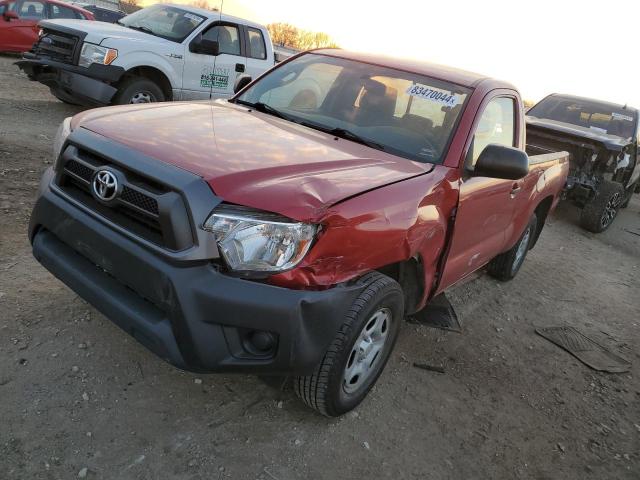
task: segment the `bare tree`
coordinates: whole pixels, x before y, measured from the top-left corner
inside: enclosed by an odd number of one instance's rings
[[[275,45],[286,46],[302,50],[327,47],[337,47],[337,44],[333,41],[329,35],[323,32],[313,32],[300,29],[290,24],[284,23],[273,23],[267,25],[272,41]]]
[[[120,7],[125,13],[130,14],[142,8],[139,4],[141,0],[122,0],[120,3]]]
[[[294,46],[297,41],[298,35],[298,30],[295,26],[285,23],[273,23],[266,26],[274,44],[282,46]]]

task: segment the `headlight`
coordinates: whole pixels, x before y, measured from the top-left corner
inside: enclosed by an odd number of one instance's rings
[[[66,117],[60,125],[56,133],[53,144],[53,159],[54,165],[57,160],[61,152],[63,146],[67,138],[71,132],[71,117]]]
[[[317,228],[313,225],[296,222],[272,213],[255,211],[239,207],[226,206],[218,209],[206,220],[203,228],[214,235],[221,253],[228,266],[234,271],[268,272],[280,272],[291,268],[300,262],[310,248]]]
[[[109,65],[117,58],[118,54],[117,50],[96,45],[89,43],[84,43],[82,47],[78,65],[82,67],[88,67],[93,63],[97,63],[105,65]]]

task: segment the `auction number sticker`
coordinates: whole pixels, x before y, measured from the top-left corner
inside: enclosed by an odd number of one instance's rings
[[[186,12],[188,13],[184,13],[184,17],[189,19],[193,21],[196,25],[201,23],[203,21],[202,17],[193,14]]]
[[[629,121],[631,122],[633,121],[633,117],[626,115],[621,114],[616,112],[612,112],[612,117],[616,119]]]
[[[424,85],[414,84],[407,89],[406,93],[415,97],[424,99],[432,102],[441,104],[445,106],[452,107],[456,106],[459,102],[457,95],[447,91],[425,86]]]

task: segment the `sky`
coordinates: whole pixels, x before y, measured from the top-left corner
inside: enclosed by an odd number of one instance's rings
[[[640,0],[534,0],[525,2],[521,0],[448,0],[443,1],[413,0],[372,1],[352,0],[322,0],[314,3],[301,0],[223,0],[223,12],[262,23],[285,22],[309,30],[326,32],[343,48],[429,61],[473,71],[509,81],[519,89],[525,99],[536,101],[549,93],[558,92],[586,96],[640,107],[640,34]],[[212,6],[220,6],[220,0],[209,0]]]

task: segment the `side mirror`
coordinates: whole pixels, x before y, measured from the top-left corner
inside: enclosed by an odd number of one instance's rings
[[[528,155],[523,151],[518,149],[497,144],[489,144],[481,152],[474,169],[472,175],[476,177],[480,176],[512,180],[517,180],[526,176],[529,171],[529,162]]]
[[[191,43],[189,48],[191,52],[196,53],[205,54],[213,56],[219,55],[219,41],[208,40],[203,38],[202,35],[198,35]]]
[[[19,19],[19,17],[17,13],[15,11],[11,10],[8,10],[3,13],[3,16],[6,21],[17,20]]]
[[[234,85],[234,94],[237,93],[250,83],[252,81],[252,77],[248,75],[244,74],[243,75],[239,75],[236,79]]]

